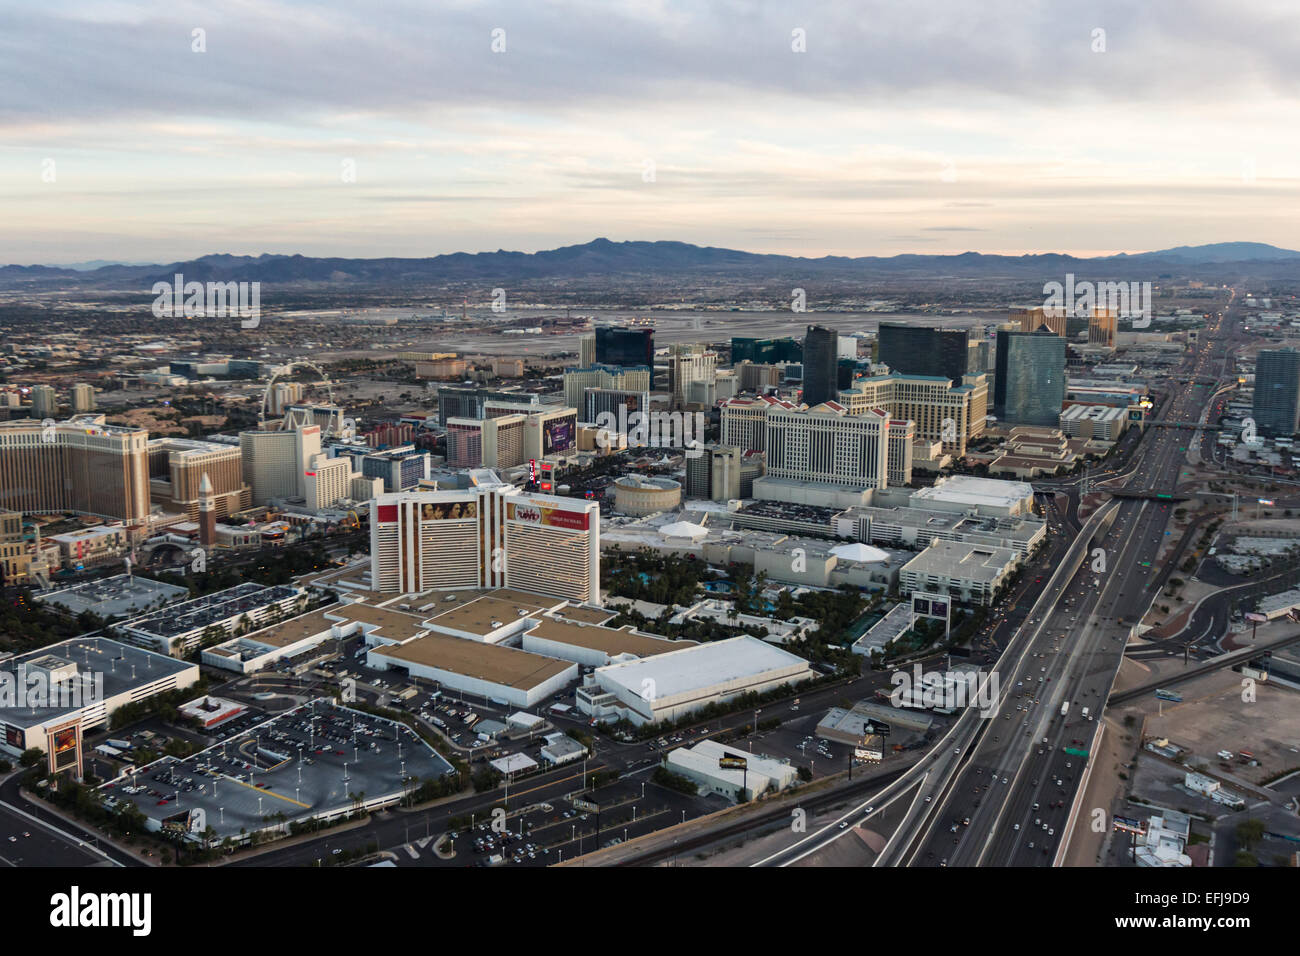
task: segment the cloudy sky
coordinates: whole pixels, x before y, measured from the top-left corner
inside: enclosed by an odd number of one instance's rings
[[[1294,0],[1122,0],[932,0],[784,2],[681,0],[411,0],[225,0],[219,3],[45,0],[0,8],[0,262],[164,261],[215,252],[409,257],[500,248],[534,251],[593,239],[667,239],[795,255],[1062,251],[1088,255],[1238,239],[1298,248],[1300,8]]]

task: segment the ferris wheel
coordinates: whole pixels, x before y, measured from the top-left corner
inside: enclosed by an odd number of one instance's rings
[[[272,376],[266,386],[259,411],[259,426],[264,426],[271,412],[275,387],[278,382],[289,377],[297,370],[305,368],[315,373],[321,380],[320,384],[324,386],[329,399],[329,404],[334,404],[334,399],[331,382],[328,376],[318,365],[308,360],[299,359],[290,362],[280,367]]]

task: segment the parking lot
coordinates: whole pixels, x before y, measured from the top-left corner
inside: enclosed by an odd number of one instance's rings
[[[422,782],[452,772],[451,766],[406,726],[318,700],[246,728],[234,728],[221,743],[182,760],[167,757],[101,788],[108,801],[128,800],[150,819],[169,827],[187,827],[192,834],[211,826],[217,840],[261,829],[269,825],[345,813],[359,805],[396,799]],[[242,724],[249,715],[236,719]]]
[[[33,596],[36,601],[60,607],[74,616],[89,610],[105,618],[132,614],[175,600],[190,593],[185,587],[128,574],[121,574],[66,587],[59,587]]]
[[[515,810],[495,829],[491,818],[475,821],[472,829],[455,835],[456,864],[489,865],[544,866],[562,862],[601,847],[613,846],[646,834],[724,808],[730,804],[721,796],[692,797],[658,785],[646,773],[625,778],[573,799],[554,799]]]

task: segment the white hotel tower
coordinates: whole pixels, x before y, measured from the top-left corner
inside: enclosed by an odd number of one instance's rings
[[[382,592],[417,593],[432,590],[505,587],[564,597],[577,602],[599,603],[599,506],[596,502],[546,495],[527,495],[505,484],[450,491],[382,494],[371,501],[371,587]]]

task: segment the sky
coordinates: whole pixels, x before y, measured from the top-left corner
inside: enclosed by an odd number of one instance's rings
[[[575,0],[496,2],[226,0],[220,3],[45,0],[0,6],[0,262],[171,261],[212,253],[371,257],[550,248],[593,240],[667,240],[805,256],[1049,252],[1100,255],[1223,241],[1257,241],[1298,248],[1300,6],[1293,0],[1097,0],[930,0],[797,2]]]

